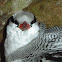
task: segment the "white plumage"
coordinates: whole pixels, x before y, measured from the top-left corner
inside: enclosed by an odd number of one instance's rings
[[[31,29],[23,31],[19,28],[18,28],[16,24],[10,21],[8,26],[7,27],[7,37],[5,41],[5,56],[7,56],[11,53],[15,51],[19,48],[23,47],[29,43],[30,42],[37,37],[38,37],[38,33],[39,29],[38,24],[37,22],[32,25],[33,26],[29,28]],[[19,23],[20,24],[24,22],[24,21],[28,21],[26,22],[30,24],[32,20],[33,22],[34,18],[34,15],[31,13],[22,11],[18,13],[14,15],[13,14],[14,21],[16,19]],[[19,61],[15,61],[17,62],[21,62],[20,59]],[[10,62],[10,61],[9,60],[9,62]]]
[[[29,12],[21,11],[17,13],[12,16],[9,20],[9,25],[7,27],[7,36],[5,42],[5,46],[4,44],[5,48],[5,52],[6,60],[8,62],[39,62],[37,61],[41,62],[40,61],[44,56],[45,58],[46,54],[51,54],[59,52],[61,52],[62,48],[62,34],[61,36],[62,32],[62,28],[60,27],[54,27],[47,29],[45,24],[43,22],[38,25],[38,23],[37,23],[35,18],[33,14]],[[25,29],[23,30],[18,27],[18,25],[19,27],[21,23],[26,24],[26,21],[30,26],[30,28],[26,30]],[[48,60],[50,62],[54,62],[49,60]],[[46,62],[43,58],[43,61],[44,62],[45,61]],[[56,56],[55,54],[54,58]],[[41,56],[42,58],[40,59]]]

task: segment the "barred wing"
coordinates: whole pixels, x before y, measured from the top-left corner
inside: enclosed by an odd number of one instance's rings
[[[60,54],[58,54],[59,52],[62,52],[62,28],[61,27],[57,27],[57,26],[56,27],[53,27],[46,30],[44,34],[45,46],[46,47],[45,50],[47,50],[48,51],[48,54],[54,54],[54,53],[57,53],[59,58],[60,57]],[[56,56],[57,57],[57,56]],[[62,57],[62,56],[61,57]]]
[[[39,56],[43,56],[44,52],[43,50],[41,53],[41,50],[40,45],[41,45],[39,41],[38,40],[40,39],[37,38],[35,39],[27,45],[21,48],[20,48],[13,52],[9,55],[7,56],[7,60],[12,61],[16,60],[16,59],[29,60],[34,59],[34,58]]]

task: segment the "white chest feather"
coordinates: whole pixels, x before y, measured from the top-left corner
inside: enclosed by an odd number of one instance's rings
[[[7,55],[21,47],[24,47],[26,45],[38,36],[38,33],[39,27],[34,24],[33,27],[32,26],[29,30],[25,31],[20,30],[18,27],[14,26],[15,27],[8,26],[7,29],[7,37],[5,42],[5,46],[6,54]],[[14,25],[14,24],[13,23],[13,25]],[[35,28],[35,26],[36,26],[36,27]]]

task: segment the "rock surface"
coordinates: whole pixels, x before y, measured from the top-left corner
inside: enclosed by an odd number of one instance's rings
[[[55,26],[58,25],[58,26],[62,26],[62,0],[17,0],[15,1],[15,0],[0,0],[0,43],[2,41],[2,38],[3,38],[3,29],[8,18],[10,17],[11,15],[21,10],[22,9],[26,11],[32,12],[37,17],[37,19],[39,22],[44,21],[46,23],[48,29],[48,27],[52,27],[52,26]],[[30,4],[30,5],[29,4]],[[29,6],[28,6],[29,5]],[[24,9],[23,8],[24,8]]]

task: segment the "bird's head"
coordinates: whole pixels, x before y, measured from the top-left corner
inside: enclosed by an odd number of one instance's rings
[[[23,31],[28,30],[34,25],[32,24],[37,24],[35,16],[31,13],[29,12],[23,11],[21,11],[17,13],[10,17],[9,19],[12,23],[16,24],[18,28],[19,28]]]

